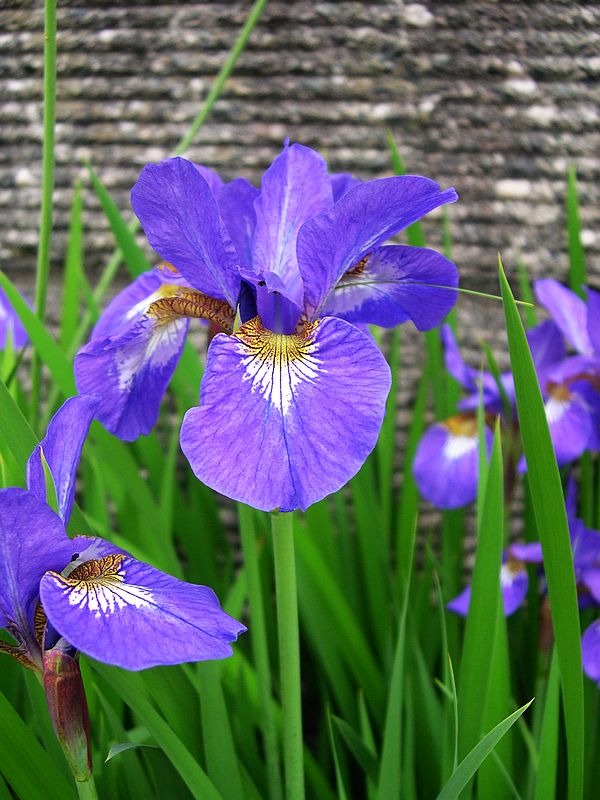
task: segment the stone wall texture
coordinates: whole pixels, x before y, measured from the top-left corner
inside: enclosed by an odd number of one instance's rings
[[[567,274],[564,201],[566,166],[575,163],[579,174],[584,238],[591,273],[600,273],[600,3],[443,1],[404,4],[400,0],[317,2],[271,0],[208,123],[203,127],[188,155],[231,177],[241,173],[255,180],[288,136],[326,152],[335,170],[350,170],[362,177],[383,176],[391,171],[384,130],[392,129],[409,171],[424,174],[458,189],[462,200],[450,210],[455,254],[465,284],[477,289],[494,290],[496,254],[500,249],[509,268],[521,253],[533,276]],[[122,209],[128,210],[128,191],[143,163],[166,157],[195,115],[250,8],[249,2],[94,2],[59,0],[56,205],[57,232],[53,245],[54,262],[59,266],[64,252],[71,186],[88,158]],[[4,0],[0,5],[0,259],[25,287],[33,281],[40,196],[42,104],[43,2]],[[92,279],[112,248],[112,239],[90,191],[86,196],[86,266]],[[427,225],[432,241],[439,239],[439,221]]]

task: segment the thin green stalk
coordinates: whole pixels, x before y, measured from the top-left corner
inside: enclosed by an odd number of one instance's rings
[[[208,95],[200,110],[188,129],[175,148],[172,155],[176,156],[181,155],[188,149],[195,137],[206,121],[214,105],[218,99],[228,78],[231,74],[252,33],[258,22],[268,0],[257,0],[252,7],[244,25],[238,36],[228,57],[214,80]],[[101,302],[105,293],[115,277],[122,260],[122,252],[117,248],[113,253],[102,274],[95,289],[93,297],[98,306]],[[92,316],[89,310],[85,314],[74,338],[71,355],[79,348],[86,335],[92,320]],[[133,219],[128,227],[133,234],[139,229],[139,220]]]
[[[47,290],[50,264],[50,249],[52,226],[52,207],[54,180],[55,152],[56,49],[56,0],[45,0],[44,53],[44,91],[42,189],[40,228],[37,262],[35,308],[37,316],[44,322],[46,309]],[[37,424],[39,409],[41,374],[41,361],[35,349],[32,356],[30,418],[34,429]]]
[[[98,800],[98,796],[93,775],[92,775],[85,781],[76,781],[76,786],[80,800]]]
[[[293,515],[289,513],[275,513],[271,515],[275,574],[277,615],[280,668],[280,686],[283,726],[283,742],[286,800],[304,800],[304,785],[301,694],[298,607],[293,530]]]
[[[260,702],[262,710],[261,720],[267,766],[267,773],[269,785],[269,795],[272,800],[278,800],[283,797],[282,781],[279,766],[279,746],[274,716],[271,689],[271,678],[261,582],[260,577],[256,536],[252,509],[239,503],[238,508],[242,548],[248,589],[252,638],[253,659],[256,670]]]

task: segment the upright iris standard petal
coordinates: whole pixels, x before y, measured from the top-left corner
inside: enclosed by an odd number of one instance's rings
[[[580,297],[553,279],[543,279],[535,282],[534,291],[538,300],[550,313],[554,321],[565,337],[579,353],[584,355],[593,353],[593,347],[589,337],[587,326],[587,310],[586,305]]]
[[[5,348],[10,335],[13,348],[18,349],[22,348],[28,341],[28,335],[19,318],[14,310],[3,289],[0,287],[0,352]]]
[[[341,487],[356,473],[375,444],[383,418],[390,381],[390,370],[376,345],[350,324],[334,318],[325,318],[300,334],[289,336],[272,334],[257,318],[245,324],[233,337],[217,336],[211,345],[201,390],[200,407],[186,412],[180,442],[197,478],[219,492],[263,510],[305,508]]]
[[[363,182],[349,173],[334,173],[330,175],[334,203],[343,197],[348,191]]]
[[[181,158],[172,158],[157,164],[148,164],[142,171],[131,192],[132,205],[153,248],[179,271],[193,287],[211,297],[227,301],[232,307],[236,306],[240,284],[237,258],[233,244],[220,216],[217,202],[207,182],[192,163]]]
[[[297,260],[296,243],[298,232],[303,223],[330,208],[333,204],[331,187],[325,160],[315,151],[298,144],[285,147],[264,174],[260,194],[255,202],[256,216],[256,226],[253,244],[253,269],[258,274],[275,273],[286,287],[286,296],[301,307],[303,298],[303,286]]]
[[[587,310],[587,326],[589,338],[596,355],[600,358],[600,293],[589,288],[587,290],[588,297]]]
[[[460,414],[432,426],[425,434],[419,443],[413,464],[413,474],[418,488],[424,498],[439,508],[450,509],[457,508],[472,502],[477,495],[478,475],[478,438],[476,418],[474,414]],[[491,431],[485,429],[486,446],[489,454],[493,439]]]
[[[582,636],[582,648],[583,670],[586,675],[600,686],[600,620],[596,620],[585,630]]]
[[[156,421],[163,395],[176,367],[185,342],[189,321],[183,318],[167,319],[145,315],[130,329],[120,335],[93,340],[81,349],[75,359],[75,374],[78,391],[82,394],[97,394],[100,398],[96,416],[108,430],[120,438],[129,441],[149,432]]]
[[[210,588],[186,583],[159,571],[122,553],[116,553],[80,564],[66,578],[54,571],[46,573],[40,583],[40,596],[45,611],[51,623],[70,644],[93,658],[131,670],[139,670],[154,666],[228,657],[232,654],[231,642],[245,630],[244,626],[223,612],[214,593]]]
[[[365,257],[357,266],[344,275],[331,294],[323,313],[335,315],[353,323],[375,324],[384,327],[392,327],[411,318],[418,330],[428,330],[439,324],[455,304],[458,293],[451,288],[440,287],[458,287],[458,272],[456,266],[442,255],[430,249],[405,246],[387,246],[378,248]]]
[[[527,330],[527,337],[540,385],[544,383],[547,370],[555,366],[565,358],[566,352],[560,330],[553,320],[547,320]]]
[[[46,505],[30,493],[18,488],[0,489],[0,616],[12,632],[17,632],[31,653],[36,647],[33,626],[33,616],[38,595],[40,579],[47,569],[60,570],[69,562],[73,553],[73,545],[67,536],[60,518]]]
[[[27,463],[27,483],[29,491],[43,502],[47,502],[45,477],[42,461],[42,452],[52,475],[56,492],[59,515],[66,525],[70,517],[74,501],[76,473],[84,443],[99,403],[99,396],[81,395],[67,399],[51,420],[46,435],[34,450]]]
[[[217,196],[219,208],[222,219],[235,247],[239,264],[243,267],[252,268],[252,244],[256,223],[256,215],[254,203],[259,194],[259,190],[243,178],[238,178],[224,185]]]
[[[329,212],[313,218],[302,226],[298,236],[298,259],[305,290],[305,306],[310,316],[317,316],[340,279],[370,253],[392,236],[437,207],[457,199],[454,189],[442,191],[436,182],[420,176],[402,176],[371,181],[358,185],[346,193]]]
[[[224,184],[222,179],[215,171],[204,165],[196,163],[192,163],[196,170],[202,177],[205,180],[214,196],[217,197]]]

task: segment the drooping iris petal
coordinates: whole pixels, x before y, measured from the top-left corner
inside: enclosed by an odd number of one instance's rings
[[[162,398],[176,367],[184,345],[189,323],[187,319],[180,318],[165,320],[146,315],[128,330],[117,336],[92,340],[79,351],[75,358],[74,368],[78,391],[82,394],[96,394],[101,398],[95,415],[108,430],[120,438],[129,441],[136,439],[140,435],[149,433],[157,419]]]
[[[176,278],[176,285],[184,286],[188,283],[180,276],[172,273],[166,269],[162,270],[158,268],[141,274],[130,284],[118,294],[112,300],[104,310],[92,331],[90,339],[94,339],[117,335],[132,327],[147,311],[152,302],[169,293],[173,278]]]
[[[28,341],[28,335],[19,318],[14,310],[3,289],[0,286],[0,351],[4,350],[10,334],[13,348],[18,349],[22,348]]]
[[[209,587],[187,584],[125,554],[112,554],[80,565],[65,578],[55,572],[45,573],[40,584],[40,597],[49,620],[59,633],[77,649],[98,660],[131,670],[139,670],[154,666],[228,657],[232,654],[231,642],[246,628],[223,611],[214,593]]]
[[[303,287],[296,251],[296,242],[299,230],[304,222],[332,207],[332,193],[325,160],[314,150],[296,143],[285,148],[263,175],[260,193],[255,203],[256,221],[252,258],[254,271],[258,274],[274,273],[280,277],[286,288],[287,297],[302,307]]]
[[[596,567],[592,567],[583,571],[581,577],[581,584],[587,588],[596,604],[600,604],[600,568]]]
[[[44,503],[37,499],[34,495],[19,488],[0,489],[0,616],[18,629],[22,638],[32,651],[36,647],[33,632],[33,617],[39,591],[39,581],[47,569],[60,570],[71,560],[73,545],[67,536],[60,518]]]
[[[507,617],[512,615],[517,609],[521,607],[527,595],[528,587],[528,574],[523,568],[511,573],[506,564],[501,567],[500,579],[501,583],[501,593],[503,604],[503,612]],[[462,616],[467,616],[471,598],[471,586],[467,586],[459,595],[447,604],[447,609]]]
[[[329,175],[331,182],[334,204],[351,189],[355,186],[359,185],[362,181],[348,173],[334,173]]]
[[[208,296],[227,301],[232,307],[236,306],[240,284],[235,248],[220,216],[217,202],[207,182],[192,163],[182,158],[172,158],[157,164],[149,164],[145,166],[131,192],[132,205],[150,243],[159,255],[172,264],[192,286]]]
[[[580,396],[572,392],[562,384],[549,390],[549,396],[545,404],[545,411],[554,448],[557,462],[560,466],[576,459],[588,448],[592,430],[591,417],[585,405]]]
[[[259,190],[243,178],[238,178],[224,185],[217,197],[221,216],[234,245],[240,265],[247,268],[252,268],[252,242],[256,225],[256,214],[253,203],[259,194]]]
[[[593,348],[588,334],[587,323],[587,308],[583,300],[576,294],[553,279],[543,279],[535,282],[534,291],[538,300],[550,313],[554,321],[565,337],[580,354],[592,354]]]
[[[458,287],[458,273],[455,265],[442,255],[430,249],[405,246],[384,246],[373,251],[355,267],[343,277],[329,297],[324,309],[324,314],[333,314],[353,323],[375,324],[384,327],[393,327],[411,318],[418,330],[428,330],[440,323],[455,304],[457,295],[456,291],[440,287]]]
[[[436,182],[420,176],[402,176],[365,182],[351,189],[329,211],[303,224],[298,236],[298,261],[305,287],[305,306],[309,315],[316,316],[343,275],[357,265],[362,259],[392,236],[435,208],[458,199],[454,188],[442,191]]]
[[[471,502],[476,498],[478,481],[478,439],[475,415],[457,415],[428,429],[419,443],[413,465],[413,473],[418,489],[424,498],[439,508],[449,509],[461,507]],[[485,433],[487,450],[489,455],[493,439],[491,431],[486,429]]]
[[[527,596],[529,582],[527,573],[520,562],[516,561],[505,553],[500,573],[500,581],[504,615],[508,617],[521,607]],[[472,590],[470,584],[455,598],[447,604],[447,609],[462,616],[467,616],[470,604]]]
[[[600,620],[596,620],[585,630],[582,636],[582,649],[583,671],[589,678],[595,681],[600,685]]]
[[[34,450],[27,463],[27,483],[29,491],[44,503],[47,499],[45,475],[41,457],[42,451],[53,478],[56,494],[59,515],[66,525],[70,517],[74,501],[76,473],[84,443],[99,402],[99,396],[80,395],[67,399],[51,420],[45,436]]]
[[[341,319],[325,318],[301,335],[278,336],[265,329],[257,318],[246,324],[233,337],[217,336],[211,345],[201,390],[200,407],[186,412],[180,442],[196,476],[210,487],[230,497],[263,510],[305,508],[341,487],[356,473],[377,441],[390,384],[390,370],[378,348],[362,333]]]

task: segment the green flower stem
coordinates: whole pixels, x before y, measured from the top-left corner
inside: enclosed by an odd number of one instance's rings
[[[293,513],[275,513],[271,516],[275,571],[276,597],[280,668],[280,685],[283,727],[283,745],[285,776],[286,800],[304,800],[303,746],[300,673],[298,606],[293,530]]]
[[[75,781],[80,800],[98,800],[97,792],[93,775],[92,775],[85,781]]]
[[[35,305],[35,312],[41,320],[45,319],[47,291],[50,263],[50,250],[52,223],[55,153],[56,57],[56,0],[45,0],[44,50],[44,101],[43,126],[42,190],[40,228],[37,263]],[[38,424],[41,376],[41,361],[35,349],[32,358],[30,419],[34,430]]]
[[[247,581],[251,623],[253,658],[256,668],[260,702],[262,711],[261,719],[267,765],[267,772],[269,784],[269,797],[273,800],[281,800],[283,793],[279,761],[279,748],[271,690],[272,686],[264,612],[263,597],[260,576],[256,534],[252,509],[239,503],[238,508],[242,548]]]

